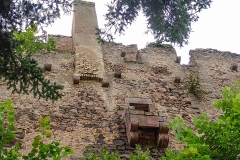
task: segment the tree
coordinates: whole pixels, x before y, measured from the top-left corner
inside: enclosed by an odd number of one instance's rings
[[[195,133],[190,127],[189,129],[182,119],[181,121],[179,118],[175,118],[169,126],[177,132],[174,138],[180,141],[184,144],[185,148],[183,151],[174,152],[170,150],[166,152],[168,159],[173,160],[183,160],[188,159],[203,160],[207,160],[211,159],[216,160],[233,160],[240,159],[240,128],[239,130],[240,122],[240,92],[239,83],[235,82],[235,89],[225,86],[222,90],[222,100],[214,100],[214,107],[217,109],[221,109],[223,113],[219,117],[218,115],[218,120],[212,120],[204,113],[198,118],[194,117],[193,121]],[[166,160],[166,157],[161,159]]]
[[[22,0],[0,0],[0,57],[0,78],[7,82],[8,88],[13,90],[13,92],[29,94],[32,91],[35,97],[50,99],[54,101],[62,96],[60,92],[59,92],[63,87],[54,83],[55,84],[51,84],[49,80],[44,79],[43,73],[43,69],[39,67],[36,61],[32,57],[33,50],[26,50],[24,55],[21,51],[23,46],[27,43],[26,39],[22,39],[17,36],[16,32],[24,32],[30,27],[34,24],[37,28],[41,28],[50,24],[54,22],[55,19],[60,17],[60,7],[65,13],[69,13],[71,10],[71,1],[67,0],[40,0],[36,1]],[[43,43],[39,40],[35,40],[36,43]]]
[[[127,26],[132,24],[138,15],[141,10],[147,18],[147,25],[148,29],[154,36],[156,41],[161,44],[163,42],[168,42],[180,45],[188,44],[188,40],[191,30],[191,26],[192,22],[196,22],[198,19],[198,13],[205,9],[209,8],[212,0],[114,0],[108,5],[108,11],[105,16],[108,23],[104,26],[106,26],[105,30],[99,31],[102,37],[110,41],[113,40],[113,36],[109,33],[111,29],[114,29],[114,34],[118,33],[123,34]]]

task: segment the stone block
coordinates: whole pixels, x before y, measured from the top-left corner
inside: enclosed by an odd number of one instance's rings
[[[126,52],[126,54],[124,58],[125,62],[135,62],[136,60],[136,53],[134,52]]]
[[[123,51],[121,54],[121,57],[125,57],[126,53],[126,52]]]
[[[174,82],[176,83],[180,83],[181,81],[181,77],[177,76],[176,75]]]
[[[73,78],[73,84],[79,84],[80,82],[80,76],[78,75],[74,75]]]
[[[177,56],[175,61],[176,63],[180,63],[181,61],[181,56]]]
[[[109,87],[109,80],[107,79],[103,79],[102,82],[102,87]]]
[[[136,62],[137,55],[138,51],[138,49],[137,45],[132,44],[132,45],[125,46],[124,50],[123,51],[121,56],[124,57],[125,62]]]
[[[52,64],[44,64],[44,67],[45,71],[51,71]]]
[[[120,66],[116,65],[114,67],[114,77],[119,78],[121,78],[121,74],[122,74]]]
[[[236,71],[237,71],[238,65],[235,63],[234,62],[231,66],[231,70]]]

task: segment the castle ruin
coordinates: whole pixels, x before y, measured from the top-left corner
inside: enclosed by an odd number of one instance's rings
[[[124,116],[126,108],[126,101],[132,98],[143,100],[147,99],[152,101],[145,104],[154,104],[154,112],[162,115],[168,124],[176,117],[183,119],[188,125],[191,125],[193,116],[198,116],[205,111],[210,118],[215,119],[220,113],[212,107],[213,99],[221,99],[221,88],[226,85],[233,86],[234,82],[240,79],[240,74],[237,70],[237,65],[240,64],[240,56],[234,53],[226,52],[222,52],[215,49],[200,49],[190,50],[190,60],[189,65],[180,65],[175,49],[170,47],[160,47],[148,46],[144,49],[138,50],[136,45],[131,45],[125,46],[121,44],[112,43],[100,44],[96,38],[97,21],[94,3],[81,1],[75,7],[75,11],[73,16],[72,37],[62,36],[56,36],[58,52],[44,53],[35,53],[34,58],[38,60],[40,67],[47,63],[52,64],[52,70],[45,73],[45,77],[64,86],[62,93],[64,94],[63,98],[54,103],[40,99],[35,99],[30,95],[25,95],[11,94],[4,82],[0,82],[1,93],[0,100],[2,102],[7,99],[12,99],[15,107],[17,116],[16,121],[16,125],[18,129],[17,137],[21,145],[21,152],[24,154],[31,150],[33,138],[37,135],[38,125],[38,119],[46,116],[50,116],[53,136],[50,140],[61,140],[61,144],[71,146],[74,150],[76,154],[70,156],[69,159],[76,159],[84,156],[84,149],[89,148],[93,151],[97,152],[104,147],[111,151],[118,150],[122,158],[128,158],[128,154],[134,152],[134,147],[129,146],[126,131]],[[156,159],[164,155],[165,150],[157,148],[153,137],[153,133],[149,131],[145,133],[139,133],[138,142],[143,149],[149,148],[151,152],[151,156]],[[196,74],[199,76],[202,89],[210,93],[203,99],[199,100],[186,88],[190,74]],[[181,149],[182,145],[173,139],[174,131],[169,131],[169,141],[168,148],[176,150]],[[76,81],[74,85],[74,77]]]

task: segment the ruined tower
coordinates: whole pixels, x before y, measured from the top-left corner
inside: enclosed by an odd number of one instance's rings
[[[99,44],[97,39],[96,32],[97,32],[96,28],[98,28],[97,18],[95,8],[95,4],[91,2],[87,2],[79,0],[74,4],[74,10],[72,28],[73,49],[75,52],[75,67],[76,71],[75,75],[92,74],[96,75],[98,77],[103,78],[104,76],[104,65],[103,60],[102,49],[101,44]]]

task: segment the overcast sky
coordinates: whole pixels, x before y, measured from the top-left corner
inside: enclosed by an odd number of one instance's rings
[[[240,4],[240,0],[213,0],[211,8],[202,11],[199,15],[199,20],[191,26],[193,31],[190,35],[189,44],[181,48],[175,47],[178,55],[182,57],[182,63],[187,64],[189,60],[188,54],[190,49],[201,48],[211,48],[216,49],[222,51],[229,51],[235,53],[240,53],[240,20],[240,10],[239,8]],[[147,35],[143,33],[146,31],[146,22],[144,17],[141,13],[135,22],[135,23],[126,30],[125,35],[120,37],[116,36],[115,41],[126,45],[131,44],[138,44],[138,49],[144,48],[148,42],[154,41],[153,36],[149,34]],[[72,15],[68,16],[63,16],[55,22],[52,26],[47,28],[48,33],[51,34],[71,35],[72,19]],[[103,29],[104,23],[104,15],[107,10],[106,4],[112,0],[87,0],[95,3],[99,27]]]

